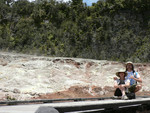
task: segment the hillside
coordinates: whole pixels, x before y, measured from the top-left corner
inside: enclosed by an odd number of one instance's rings
[[[19,100],[23,100],[37,98],[64,98],[93,97],[97,97],[112,96],[114,89],[112,86],[113,84],[113,78],[115,74],[119,69],[124,67],[124,64],[120,62],[109,61],[103,60],[98,60],[75,58],[51,57],[37,56],[21,54],[10,53],[4,52],[0,52],[0,99],[3,100],[7,99],[9,100],[14,99]],[[143,79],[143,87],[141,93],[147,91],[147,95],[150,90],[150,83],[149,85],[150,77],[150,63],[135,63],[135,69],[139,72]]]
[[[73,0],[69,2],[58,2],[55,0],[35,0],[38,2],[29,2],[26,0],[0,0],[0,50],[7,51],[14,51],[22,53],[31,54],[35,54],[51,56],[56,57],[63,57],[84,58],[102,60],[117,61],[121,61],[125,62],[129,60],[139,63],[142,62],[150,62],[150,0],[105,0],[105,2],[99,0],[96,4],[95,2],[92,6],[88,6],[82,2],[84,0]]]

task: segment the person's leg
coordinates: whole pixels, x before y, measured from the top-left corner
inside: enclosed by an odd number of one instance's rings
[[[128,98],[126,95],[125,91],[125,87],[121,86],[120,86],[119,90],[120,89],[122,93],[122,99],[127,100]]]
[[[128,88],[129,92],[130,93],[135,93],[136,85],[132,85]]]
[[[125,87],[121,86],[119,89],[121,90],[123,96],[124,94],[125,96]]]
[[[114,96],[122,96],[121,90],[118,88],[115,90]]]
[[[142,85],[138,84],[140,85],[137,85],[135,89],[135,93],[142,89]]]

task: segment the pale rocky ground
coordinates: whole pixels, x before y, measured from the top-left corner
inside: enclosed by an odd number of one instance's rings
[[[125,67],[124,63],[111,61],[99,60],[72,58],[50,57],[38,56],[19,54],[3,52],[0,52],[0,100],[23,100],[47,98],[67,98],[90,97],[102,97],[108,95],[112,95],[114,90],[113,86],[113,82],[114,82],[113,78],[118,70]],[[135,70],[139,72],[143,80],[143,87],[141,92],[146,92],[149,96],[150,86],[150,63],[135,63]]]

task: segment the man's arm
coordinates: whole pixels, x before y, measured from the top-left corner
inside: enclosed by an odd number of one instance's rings
[[[138,82],[142,83],[142,79],[140,78],[134,78],[134,80],[136,80]]]
[[[137,78],[136,78],[132,76],[129,78],[136,80],[138,82],[142,83],[142,81],[141,77]]]

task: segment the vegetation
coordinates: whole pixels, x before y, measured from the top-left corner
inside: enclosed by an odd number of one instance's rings
[[[54,0],[37,0],[34,2],[29,2],[26,0],[20,0],[16,1],[10,0],[0,0],[0,49],[6,51],[13,51],[32,54],[39,54],[51,56],[72,57],[92,58],[93,59],[108,60],[125,61],[130,60],[136,62],[150,62],[150,0],[106,0],[103,2],[100,0],[96,3],[93,3],[92,6],[88,6],[80,0],[73,0],[70,2],[65,3],[63,2],[58,2]]]

